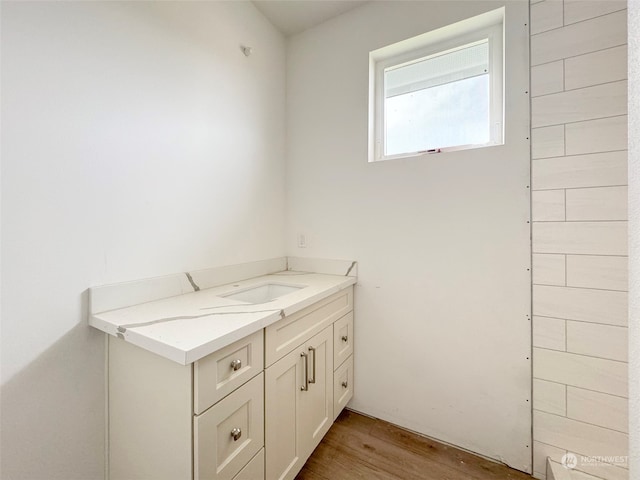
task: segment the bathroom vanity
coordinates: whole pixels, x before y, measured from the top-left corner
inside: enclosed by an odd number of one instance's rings
[[[356,277],[306,272],[283,271],[209,288],[201,288],[190,274],[187,285],[177,276],[181,291],[190,287],[198,290],[125,307],[96,312],[117,297],[135,297],[149,288],[128,289],[124,295],[121,286],[92,288],[92,300],[96,299],[90,323],[108,334],[108,479],[226,479],[245,480],[294,478],[353,394],[353,287]]]

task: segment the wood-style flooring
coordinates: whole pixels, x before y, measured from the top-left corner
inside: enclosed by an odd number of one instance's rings
[[[364,416],[350,411],[344,410],[298,475],[295,480],[350,480],[354,479],[377,480],[482,480],[487,479],[532,480],[531,476],[475,455],[415,434],[383,421]]]

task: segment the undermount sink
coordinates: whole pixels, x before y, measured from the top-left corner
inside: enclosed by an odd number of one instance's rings
[[[223,295],[221,297],[225,298],[253,304],[270,302],[275,299],[294,292],[305,287],[273,283],[269,283],[249,288],[235,292]]]

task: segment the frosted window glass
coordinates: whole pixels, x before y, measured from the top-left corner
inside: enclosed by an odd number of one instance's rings
[[[385,155],[394,155],[455,146],[487,144],[490,140],[490,107],[489,56],[488,39],[469,45],[384,69]]]

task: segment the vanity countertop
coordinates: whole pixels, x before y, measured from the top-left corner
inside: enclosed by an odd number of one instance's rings
[[[88,323],[99,330],[184,365],[194,362],[228,345],[308,306],[356,283],[355,277],[291,271],[282,271],[245,280],[127,307],[91,314]],[[248,303],[227,298],[223,296],[268,284],[303,287],[273,300],[260,303]]]

